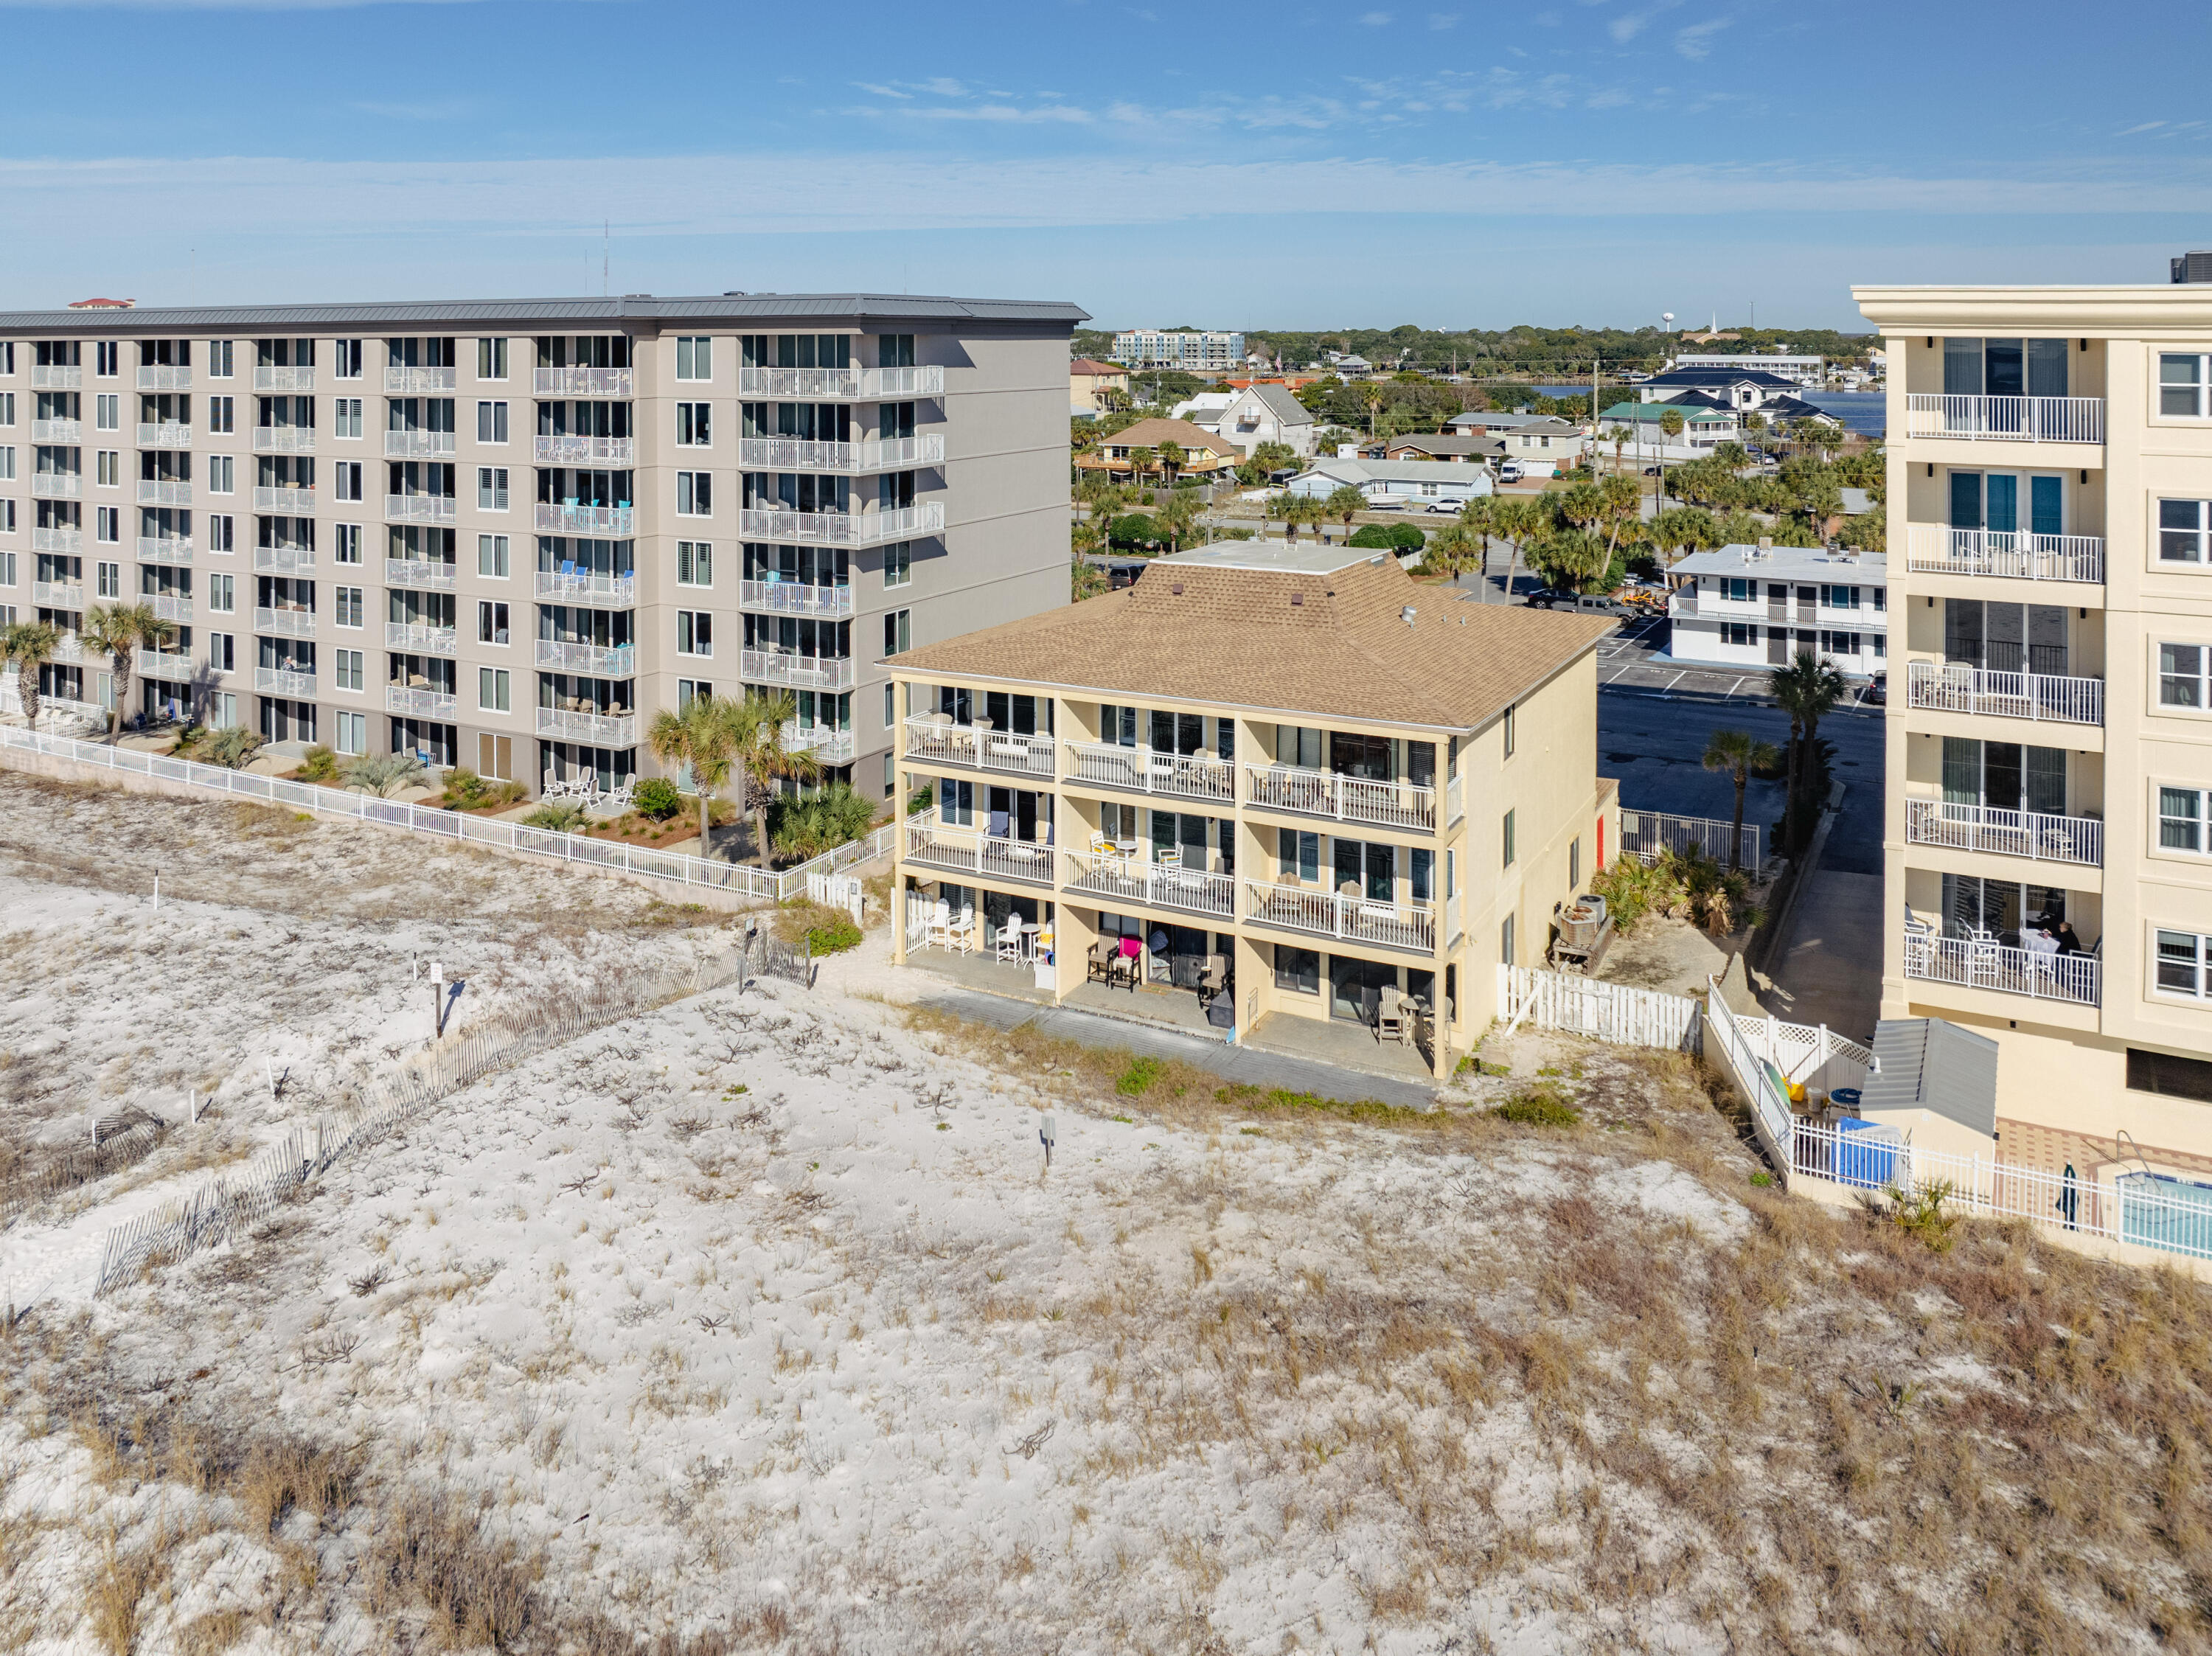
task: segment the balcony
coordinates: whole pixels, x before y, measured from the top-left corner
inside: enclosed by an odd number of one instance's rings
[[[457,649],[457,630],[453,628],[434,627],[401,622],[389,622],[386,629],[386,644],[389,649],[445,657],[455,655]]]
[[[192,369],[187,366],[155,364],[141,366],[137,370],[137,389],[142,391],[174,391],[191,390],[193,382]]]
[[[1908,393],[1906,436],[1957,440],[2100,444],[2104,441],[2104,403],[2101,398],[1981,396]]]
[[[273,487],[257,486],[252,492],[253,505],[256,511],[300,516],[313,515],[317,508],[316,492],[313,488]]]
[[[314,367],[256,366],[252,384],[256,392],[313,392],[315,388],[315,371]]]
[[[39,581],[33,583],[33,601],[36,605],[67,610],[81,610],[84,605],[85,589],[82,585]]]
[[[137,446],[141,448],[188,449],[193,442],[193,427],[180,422],[139,422],[137,427]]]
[[[456,714],[457,695],[425,688],[390,685],[386,688],[386,710],[392,713],[444,720],[453,719]]]
[[[384,565],[384,579],[387,585],[405,588],[450,591],[455,588],[457,581],[457,564],[437,560],[386,557]]]
[[[252,564],[256,573],[286,575],[295,575],[311,573],[316,568],[316,554],[312,549],[288,546],[265,546],[254,549]]]
[[[633,394],[633,370],[628,367],[539,367],[535,370],[533,392],[537,397],[630,397]]]
[[[77,499],[82,497],[83,488],[82,473],[39,472],[33,474],[32,479],[32,492],[34,497],[58,499]]]
[[[455,497],[423,494],[389,494],[385,499],[385,519],[388,523],[448,525],[458,522],[458,504]]]
[[[254,681],[255,689],[259,692],[289,697],[312,697],[315,695],[316,677],[314,672],[285,668],[256,667]]]
[[[904,720],[908,757],[964,767],[984,768],[1050,782],[1054,777],[1052,737],[993,731],[985,726],[953,725],[947,715],[939,713],[912,716]]]
[[[1376,780],[1303,767],[1246,765],[1246,802],[1255,807],[1291,814],[1421,833],[1433,832],[1437,826],[1437,796],[1434,788],[1403,782]]]
[[[136,483],[136,500],[142,505],[186,507],[191,505],[192,486],[189,481],[175,479],[152,479],[140,478]]]
[[[534,437],[533,462],[540,465],[575,465],[614,464],[627,466],[634,463],[635,445],[634,438],[567,434],[541,434]]]
[[[1436,910],[1430,903],[1407,903],[1331,893],[1320,888],[1246,882],[1246,918],[1261,925],[1361,945],[1385,947],[1433,955],[1436,943]]]
[[[1925,799],[1907,798],[1906,837],[1908,843],[2091,866],[2101,866],[2103,822],[2095,818],[2047,815]]]
[[[32,531],[32,544],[33,551],[47,551],[76,554],[82,552],[82,533],[79,528],[34,527]]]
[[[48,658],[52,661],[66,664],[80,664],[87,660],[92,652],[81,636],[73,632],[62,632],[57,639]],[[103,654],[100,659],[106,660]]]
[[[136,558],[140,562],[167,565],[190,565],[193,558],[193,543],[190,537],[141,536],[136,538]]]
[[[635,745],[638,719],[633,714],[602,714],[540,707],[536,711],[536,734],[620,749]]]
[[[142,647],[137,652],[137,671],[143,677],[170,682],[190,682],[195,676],[198,667],[190,656],[182,652],[158,651]]]
[[[568,568],[556,571],[542,569],[536,571],[534,593],[537,597],[578,601],[597,607],[627,608],[636,601],[636,579],[634,573],[617,573]]]
[[[384,378],[386,394],[414,394],[453,391],[457,385],[457,370],[452,367],[433,367],[388,366]]]
[[[635,534],[635,508],[629,505],[603,507],[540,501],[535,504],[534,528],[540,532],[622,537]]]
[[[397,458],[450,457],[457,452],[455,433],[426,430],[387,430],[384,435],[383,452],[386,457]]]
[[[944,372],[941,365],[880,368],[740,367],[738,387],[741,397],[792,399],[880,400],[940,396],[944,391]]]
[[[81,366],[62,366],[45,367],[34,365],[30,368],[30,385],[34,389],[79,389],[83,382],[83,372]]]
[[[819,585],[795,581],[745,581],[740,582],[740,609],[774,614],[836,619],[849,616],[854,610],[853,591],[849,585]]]
[[[2105,684],[2102,679],[1983,670],[1962,664],[1917,660],[1911,663],[1908,678],[1908,705],[1914,708],[1996,716],[2054,723],[2101,725]]]
[[[2096,584],[2104,580],[2104,543],[2101,537],[2032,534],[2025,531],[1994,531],[1915,524],[1908,527],[1908,567],[1918,573]]]
[[[184,594],[148,594],[143,600],[151,609],[156,618],[173,623],[189,623],[192,617],[192,606],[191,598]]]
[[[1112,854],[1066,854],[1065,889],[1108,901],[1115,906],[1137,905],[1228,919],[1234,916],[1234,876]]]
[[[738,443],[738,462],[742,469],[849,474],[902,470],[943,464],[945,442],[941,433],[902,438],[878,439],[848,442],[817,441],[781,437],[746,438]]]
[[[33,442],[73,444],[82,441],[82,422],[78,419],[43,419],[32,422]]]
[[[281,454],[304,454],[315,451],[315,431],[310,427],[266,427],[256,426],[252,433],[252,449],[254,453]]]
[[[622,678],[634,676],[635,669],[635,646],[605,646],[541,637],[536,640],[535,665],[540,668],[582,673],[595,676]]]
[[[787,752],[808,752],[822,765],[848,763],[855,758],[856,743],[851,730],[836,730],[824,726],[802,727],[794,721],[782,726],[782,741]]]
[[[945,873],[1049,887],[1054,883],[1054,853],[1050,844],[992,836],[977,831],[943,826],[933,810],[909,819],[907,825],[906,860],[917,865]]]
[[[1071,742],[1066,743],[1066,780],[1070,786],[1103,787],[1204,802],[1224,807],[1234,806],[1235,768],[1233,762],[1200,755],[1188,755],[1143,747],[1124,747],[1113,744]]]
[[[850,547],[870,546],[941,531],[944,521],[942,501],[930,501],[910,507],[845,513],[804,513],[778,509],[744,508],[739,513],[739,532],[743,538]]]
[[[315,613],[309,609],[289,607],[258,607],[254,614],[256,632],[296,638],[313,638],[315,631]]]
[[[2094,1007],[2101,1003],[2101,960],[2088,954],[2051,955],[2001,945],[1990,937],[1951,937],[1911,927],[1904,937],[1904,968],[1905,978]]]
[[[801,656],[775,652],[749,649],[741,651],[740,676],[744,682],[807,689],[841,690],[850,688],[856,682],[856,664],[853,659]]]

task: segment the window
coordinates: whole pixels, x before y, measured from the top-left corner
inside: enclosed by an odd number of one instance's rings
[[[2160,992],[2203,998],[2209,993],[2205,969],[2207,959],[2206,938],[2197,934],[2162,930],[2156,931],[2155,986]]]
[[[362,436],[362,415],[363,399],[357,397],[340,397],[334,400],[334,437],[343,440],[360,440]]]
[[[676,378],[679,380],[706,380],[712,379],[711,361],[712,338],[706,337],[678,337],[676,343],[677,351]]]
[[[15,448],[12,446],[0,446],[0,481],[13,481],[16,476]]]
[[[95,420],[96,428],[102,431],[118,431],[120,428],[120,396],[114,393],[100,393],[95,397]]]
[[[884,655],[887,657],[902,652],[911,647],[911,611],[907,609],[884,614]]]
[[[2201,1102],[2212,1102],[2212,1061],[2130,1048],[2126,1052],[2126,1088]]]
[[[14,391],[0,392],[0,426],[13,427],[15,423],[15,397]]]
[[[334,528],[335,540],[334,561],[340,565],[360,566],[362,562],[363,530],[359,525],[338,525]]]
[[[367,749],[367,714],[339,711],[335,717],[335,750],[341,755],[357,755],[364,754]]]
[[[511,711],[510,674],[508,670],[483,667],[479,669],[479,687],[478,707],[483,710],[504,713]]]
[[[702,402],[679,402],[675,404],[677,446],[705,446],[711,443],[710,404]]]
[[[477,441],[483,444],[507,444],[509,440],[509,404],[504,401],[480,401],[477,404]]]
[[[488,338],[477,340],[477,378],[481,380],[505,380],[508,376],[508,341],[504,338]],[[506,440],[504,434],[496,440]]]
[[[215,379],[229,379],[234,377],[234,342],[226,340],[204,342],[210,377]]]
[[[341,628],[359,629],[364,627],[364,587],[340,585],[335,588],[335,625]]]
[[[478,570],[480,575],[500,579],[508,579],[510,573],[510,538],[503,535],[479,535],[478,539]]]
[[[2161,561],[2202,564],[2206,561],[2205,531],[2208,503],[2201,500],[2161,499],[2158,503],[2159,527],[2158,556]]]
[[[234,577],[226,573],[213,573],[207,577],[206,593],[210,610],[219,613],[234,612]]]
[[[1860,589],[1857,585],[1825,585],[1820,586],[1819,602],[1823,608],[1856,610],[1860,606]]]
[[[334,497],[337,501],[360,502],[364,500],[364,465],[362,462],[340,461],[332,464]]]
[[[357,339],[343,339],[334,342],[333,360],[333,377],[339,379],[356,379],[363,378],[363,341]]]
[[[2160,645],[2160,704],[2166,707],[2202,709],[2207,706],[2204,681],[2207,651],[2205,646],[2170,644]]]
[[[205,520],[209,551],[227,555],[234,551],[235,531],[235,519],[227,514],[210,514]]]
[[[677,549],[677,582],[679,585],[708,586],[712,585],[710,544],[706,543],[678,541]]]
[[[2159,413],[2164,417],[2199,418],[2206,416],[2207,359],[2202,355],[2161,354],[2159,360]]]
[[[1570,844],[1569,886],[1571,892],[1578,890],[1581,884],[1581,871],[1582,849],[1580,839],[1578,835]]]
[[[884,755],[882,787],[884,797],[888,798],[893,796],[896,788],[895,758],[892,754],[887,753]]]
[[[887,682],[884,687],[883,724],[887,730],[895,729],[897,724],[896,714],[896,685]]]
[[[679,515],[711,516],[711,475],[706,472],[680,471],[676,474],[677,489],[676,512]]]
[[[481,510],[503,512],[509,508],[508,469],[504,467],[479,467],[478,471],[478,506]]]
[[[100,561],[96,564],[96,579],[97,596],[102,598],[116,598],[121,596],[121,566],[117,563]]]
[[[95,342],[95,377],[110,378],[119,375],[119,342],[112,341]]]
[[[1516,860],[1516,812],[1510,810],[1504,815],[1501,826],[1502,845],[1502,867],[1510,867]]]
[[[677,615],[677,653],[685,655],[710,656],[712,652],[711,616],[708,611],[678,610]]]
[[[1273,946],[1275,984],[1279,990],[1318,996],[1320,990],[1319,954],[1316,950],[1278,944]]]
[[[1316,833],[1281,828],[1279,832],[1279,867],[1282,881],[1291,883],[1312,883],[1318,881],[1320,866],[1320,835]]]
[[[884,552],[884,584],[887,589],[906,585],[911,582],[911,543],[901,542],[887,546]]]
[[[226,633],[211,633],[209,636],[209,662],[212,670],[221,672],[228,672],[235,670],[235,636]]]
[[[362,692],[365,683],[365,651],[337,648],[334,652],[336,688],[342,691]]]
[[[1511,966],[1517,965],[1515,916],[1509,914],[1503,920],[1500,930],[1500,960],[1503,964]]]
[[[95,537],[98,542],[111,544],[118,544],[120,541],[120,508],[101,507],[95,509]]]
[[[96,451],[96,483],[102,487],[119,487],[121,482],[120,471],[120,453],[117,451]]]
[[[1755,646],[1759,640],[1759,630],[1755,624],[1738,622],[1723,622],[1719,627],[1721,642],[1727,646]]]
[[[206,399],[208,429],[211,434],[228,434],[235,432],[235,397],[229,396],[211,396]]]
[[[503,646],[510,643],[509,604],[503,601],[479,601],[478,605],[478,642]]]
[[[1513,757],[1516,750],[1516,706],[1509,704],[1502,715],[1503,737],[1503,755],[1506,760]]]
[[[678,696],[677,707],[679,713],[687,709],[694,700],[713,696],[712,687],[710,682],[683,678],[678,680]]]
[[[0,500],[0,533],[12,534],[17,530],[15,504],[12,499]],[[13,584],[12,576],[5,584]]]
[[[218,455],[209,457],[208,463],[209,489],[211,494],[235,494],[234,457]]]
[[[218,692],[209,696],[210,724],[215,729],[229,729],[238,727],[237,697],[234,693]]]

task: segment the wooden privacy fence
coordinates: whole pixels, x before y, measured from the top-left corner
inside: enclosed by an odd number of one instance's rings
[[[1609,1043],[1697,1052],[1700,1050],[1701,1008],[1693,998],[1565,974],[1500,964],[1498,971],[1498,1012],[1509,1033],[1525,1018],[1537,1027],[1592,1037]]]

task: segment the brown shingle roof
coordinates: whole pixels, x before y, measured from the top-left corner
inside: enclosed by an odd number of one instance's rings
[[[901,671],[1006,680],[1042,686],[1449,730],[1474,730],[1593,647],[1613,625],[1602,617],[1459,602],[1449,591],[1417,585],[1391,556],[1349,552],[1338,569],[1230,567],[1158,560],[1133,587],[894,656],[886,664]],[[1400,616],[1407,604],[1418,611],[1410,627]]]
[[[1162,442],[1173,441],[1186,451],[1202,450],[1226,457],[1243,458],[1243,450],[1232,441],[1186,421],[1152,417],[1097,440],[1101,448],[1146,446],[1157,449]]]
[[[1077,358],[1071,361],[1071,373],[1074,375],[1126,377],[1129,371],[1125,366],[1085,358]]]

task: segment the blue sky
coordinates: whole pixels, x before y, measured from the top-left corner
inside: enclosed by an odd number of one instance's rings
[[[168,303],[599,293],[604,253],[616,293],[863,288],[1073,299],[1108,325],[1497,326],[1703,318],[1851,326],[1850,282],[2162,281],[2169,253],[2212,244],[2212,12],[2197,4],[1781,3],[1781,0],[1598,0],[1196,7],[1037,0],[1027,4],[696,4],[643,0],[0,3],[10,70],[0,167],[0,304],[46,306],[96,294]]]

